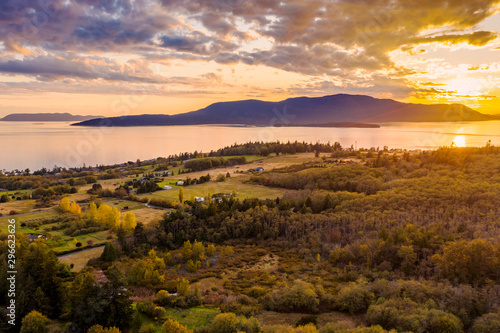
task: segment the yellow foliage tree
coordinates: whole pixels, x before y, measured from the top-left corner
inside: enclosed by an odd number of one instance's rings
[[[182,204],[184,200],[184,192],[182,187],[180,187],[179,190],[179,200]]]
[[[177,293],[182,296],[188,296],[190,291],[190,285],[188,280],[186,279],[182,279],[178,278],[177,281]]]
[[[77,203],[73,201],[72,203],[71,201],[70,208],[70,212],[73,214],[81,214],[81,208]]]
[[[110,214],[108,218],[108,224],[107,224],[109,228],[115,228],[119,226],[121,222],[120,218],[121,216],[121,212],[115,207],[113,207]]]
[[[193,331],[182,325],[176,321],[172,320],[173,319],[168,319],[162,326],[161,332],[164,333],[192,333]]]
[[[127,231],[133,231],[137,225],[136,218],[135,214],[131,212],[126,212],[123,218],[123,229]]]
[[[92,221],[96,221],[97,219],[97,207],[95,203],[93,201],[89,206],[87,212],[87,217]]]
[[[60,205],[61,209],[64,211],[70,211],[70,202],[68,198],[69,197],[65,197],[61,200]]]
[[[97,212],[97,222],[104,226],[106,226],[107,222],[107,218],[111,211],[111,207],[105,204],[101,204]]]

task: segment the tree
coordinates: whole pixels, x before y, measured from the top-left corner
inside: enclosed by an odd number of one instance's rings
[[[92,221],[97,221],[97,207],[95,203],[93,201],[89,206],[87,212],[87,217]]]
[[[293,285],[288,289],[286,291],[283,297],[283,304],[287,306],[288,308],[296,310],[307,310],[314,311],[319,304],[319,300],[318,296],[312,286],[308,283],[301,280],[295,280]]]
[[[351,282],[340,290],[337,297],[337,300],[341,310],[348,310],[351,314],[360,313],[366,310],[374,300],[374,294],[367,290],[365,283],[357,283]]]
[[[111,262],[117,259],[118,257],[118,255],[114,247],[111,242],[107,242],[109,243],[106,243],[102,254],[101,255],[100,259],[107,262]]]
[[[195,240],[192,246],[192,250],[194,259],[196,260],[205,258],[205,248],[202,242],[199,242]]]
[[[81,214],[81,208],[76,202],[72,201],[70,205],[70,212],[73,214]]]
[[[182,325],[176,321],[172,320],[173,319],[169,319],[162,325],[161,332],[164,333],[192,333],[193,331]]]
[[[182,187],[180,187],[179,190],[179,200],[182,204],[184,201],[184,192]]]
[[[48,318],[41,314],[40,312],[33,310],[27,315],[22,319],[22,324],[20,332],[23,333],[44,333],[48,332],[50,322]]]
[[[489,278],[494,279],[496,274],[498,274],[498,262],[497,251],[491,242],[481,239],[475,239],[469,242],[463,240],[451,243],[444,247],[442,255],[435,255],[434,258],[439,266],[444,277],[463,283],[468,283],[477,285],[481,285]]]
[[[69,211],[70,211],[70,202],[68,198],[69,197],[65,197],[61,200],[60,205],[61,209],[66,212]]]
[[[483,333],[496,332],[500,332],[500,313],[488,313],[476,319],[471,329],[472,333]]]
[[[136,218],[135,214],[131,212],[126,212],[123,218],[123,229],[130,232],[134,230],[137,224],[136,222]]]
[[[111,212],[111,207],[105,204],[101,204],[97,212],[97,222],[104,226],[106,226],[108,217]]]
[[[186,279],[182,279],[178,278],[177,281],[177,293],[182,296],[188,296],[190,291],[190,285],[188,280]]]
[[[209,244],[207,247],[207,253],[209,257],[213,257],[215,253],[216,249],[214,245],[213,244]]]

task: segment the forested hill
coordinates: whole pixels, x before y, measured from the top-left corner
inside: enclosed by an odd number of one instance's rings
[[[279,126],[302,125],[325,123],[354,122],[368,123],[395,122],[438,122],[461,121],[478,121],[491,120],[500,118],[492,115],[485,115],[460,104],[438,104],[432,105],[401,103],[390,99],[377,99],[369,96],[338,94],[314,98],[304,97],[292,98],[277,102],[269,102],[257,100],[249,100],[214,103],[205,108],[191,112],[173,115],[138,115],[95,119],[81,122],[73,125],[82,126],[140,126],[173,125],[222,124],[236,124],[266,126]]]
[[[89,116],[73,115],[69,113],[16,113],[14,114],[10,114],[0,120],[1,121],[43,121],[41,122],[50,121],[83,121],[100,117],[101,116]]]

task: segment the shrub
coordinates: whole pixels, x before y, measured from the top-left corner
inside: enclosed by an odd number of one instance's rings
[[[25,316],[22,320],[22,324],[20,332],[23,333],[44,333],[48,332],[48,328],[50,323],[47,317],[46,317],[37,311],[33,310]]]
[[[171,319],[168,319],[162,326],[161,332],[164,333],[192,333],[193,331],[175,321]]]
[[[340,309],[348,311],[352,314],[364,312],[370,305],[374,300],[374,294],[369,291],[364,283],[359,283],[351,282],[340,290],[337,297],[337,301]]]
[[[476,319],[471,329],[472,333],[483,333],[496,332],[500,332],[500,314],[498,313],[488,313]]]

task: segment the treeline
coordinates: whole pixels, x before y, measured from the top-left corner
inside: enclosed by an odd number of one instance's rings
[[[332,143],[311,143],[294,141],[296,142],[284,142],[276,141],[274,142],[250,142],[242,144],[236,144],[219,149],[215,151],[213,150],[208,153],[203,153],[198,151],[182,153],[174,155],[169,155],[167,159],[169,161],[182,161],[196,158],[205,157],[236,156],[246,155],[263,156],[268,156],[273,153],[278,154],[292,154],[317,151],[323,153],[330,153],[343,150],[342,146],[338,142]]]
[[[221,157],[216,157],[200,158],[187,161],[184,164],[185,168],[194,171],[201,171],[222,166],[232,166],[246,163],[246,158],[243,156],[234,157],[225,159]]]
[[[224,156],[247,155],[255,155],[268,156],[272,153],[279,154],[292,154],[308,152],[318,152],[329,153],[342,150],[340,143],[336,142],[333,144],[316,142],[318,143],[297,142],[299,141],[291,142],[289,141],[285,143],[283,142],[278,141],[274,142],[251,142],[243,144],[237,144],[219,149],[219,150],[210,152],[208,156]]]

